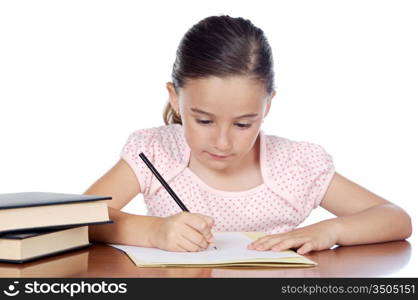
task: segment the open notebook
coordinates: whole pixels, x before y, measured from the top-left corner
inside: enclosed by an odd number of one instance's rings
[[[121,250],[126,253],[135,264],[140,267],[224,267],[228,266],[237,267],[306,267],[318,265],[315,262],[290,250],[280,252],[247,250],[246,246],[252,241],[259,236],[264,235],[263,233],[235,232],[218,232],[214,234],[215,245],[217,249],[209,248],[207,250],[198,252],[173,252],[152,248],[110,244],[111,246]]]

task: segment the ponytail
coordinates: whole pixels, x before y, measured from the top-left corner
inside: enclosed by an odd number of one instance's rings
[[[163,113],[163,118],[165,125],[174,124],[181,124],[182,126],[182,121],[180,115],[176,113],[176,111],[171,108],[170,102],[168,102],[165,107]]]

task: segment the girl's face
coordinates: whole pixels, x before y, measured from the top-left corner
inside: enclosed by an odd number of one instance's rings
[[[264,84],[248,77],[242,76],[233,76],[225,78],[213,77],[188,80],[183,88],[179,89],[178,94],[175,93],[174,86],[170,83],[166,84],[170,95],[170,103],[174,110],[180,114],[182,121],[186,140],[191,150],[191,155],[201,164],[210,169],[220,171],[234,170],[252,153],[263,120],[269,111],[272,95],[267,94]]]

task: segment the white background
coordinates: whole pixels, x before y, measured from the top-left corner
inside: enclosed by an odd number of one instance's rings
[[[410,213],[416,226],[417,213],[418,159],[417,127],[418,73],[418,5],[416,1],[356,1],[242,1],[82,1],[0,1],[0,193],[31,191],[82,193],[119,160],[119,153],[128,136],[133,130],[163,125],[162,112],[167,100],[166,82],[171,80],[171,70],[178,44],[184,33],[193,25],[206,16],[224,14],[248,18],[267,35],[274,53],[277,91],[270,114],[264,122],[263,129],[266,133],[320,144],[332,155],[338,172],[379,195],[401,206]],[[124,210],[136,213],[145,213],[142,196],[138,196]],[[304,224],[308,224],[332,216],[321,209],[316,209]]]

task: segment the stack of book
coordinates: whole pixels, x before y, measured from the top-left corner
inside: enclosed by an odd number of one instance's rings
[[[108,212],[107,202],[111,197],[103,196],[37,192],[0,194],[0,262],[23,263],[47,256],[78,249],[91,245],[88,235],[88,225],[111,223]]]

